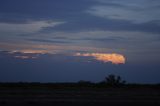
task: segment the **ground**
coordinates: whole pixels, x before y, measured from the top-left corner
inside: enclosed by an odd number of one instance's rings
[[[4,84],[0,84],[0,106],[8,106],[12,105],[31,106],[31,105],[36,106],[42,106],[46,105],[51,106],[75,106],[90,105],[94,106],[101,105],[110,105],[108,106],[127,105],[125,106],[131,105],[160,106],[160,86],[158,85],[131,85],[115,86],[113,87],[104,85],[92,84],[54,84],[26,83],[2,83]]]

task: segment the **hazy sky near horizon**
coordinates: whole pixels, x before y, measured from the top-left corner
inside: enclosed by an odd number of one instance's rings
[[[70,82],[82,80],[99,81],[103,80],[108,74],[120,75],[129,82],[144,83],[160,83],[160,0],[0,0],[0,81],[5,82],[17,81],[56,82]]]

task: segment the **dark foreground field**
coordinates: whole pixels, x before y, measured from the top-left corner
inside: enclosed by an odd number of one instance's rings
[[[160,86],[158,85],[129,85],[113,87],[103,85],[93,84],[50,84],[30,83],[9,83],[1,83],[0,86],[0,106],[42,106],[46,105],[53,106],[75,106],[90,105],[95,106],[99,105],[99,106],[103,105],[108,106],[128,106],[132,105],[151,106],[160,106]]]

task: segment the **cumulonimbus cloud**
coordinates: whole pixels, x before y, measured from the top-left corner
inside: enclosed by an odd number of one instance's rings
[[[94,57],[96,60],[101,61],[105,63],[108,62],[112,62],[114,64],[125,64],[125,60],[126,60],[124,56],[120,54],[113,53],[109,54],[103,53],[76,53],[75,56],[79,56],[90,57]]]

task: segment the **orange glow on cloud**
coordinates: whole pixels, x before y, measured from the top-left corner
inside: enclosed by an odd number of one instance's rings
[[[12,51],[9,53],[14,53],[19,52],[25,54],[45,54],[50,53],[46,50],[33,50],[27,49],[25,50],[18,50]]]
[[[24,59],[35,59],[37,57],[29,56],[14,56],[15,58]]]
[[[107,52],[105,51],[114,52],[112,51],[114,50],[105,48],[87,47],[81,46],[57,45],[53,45],[47,44],[41,45],[33,43],[15,43],[8,43],[0,42],[0,48],[3,50],[9,51],[8,53],[19,55],[15,53],[21,53],[21,55],[16,57],[17,58],[27,59],[28,58],[32,58],[32,56],[37,58],[39,55],[40,54],[66,54],[66,51],[78,51],[93,52],[91,53],[74,53],[75,56],[94,57],[96,60],[101,61],[106,63],[107,62],[112,62],[114,64],[124,64],[125,62],[125,57],[123,55],[115,53],[110,53],[112,54],[106,53],[93,53],[97,51],[102,52]],[[71,53],[67,54],[70,55],[70,54]],[[24,56],[21,56],[22,55]],[[28,56],[30,57],[27,57]]]
[[[50,53],[46,50],[33,50],[29,49],[26,49],[22,50],[14,50],[8,53],[15,54],[17,55],[15,57],[14,55],[15,58],[24,59],[34,59],[38,58],[39,54],[46,54]],[[15,53],[21,53],[21,55],[18,55]]]
[[[76,53],[75,56],[79,56],[90,57],[94,57],[96,60],[101,61],[106,63],[107,62],[112,62],[114,64],[125,64],[125,57],[123,55],[114,53],[110,54],[100,53]]]

